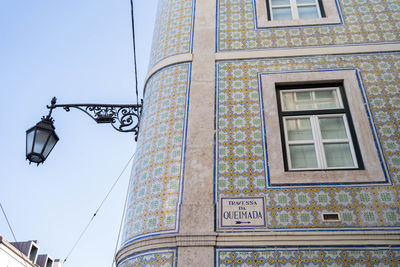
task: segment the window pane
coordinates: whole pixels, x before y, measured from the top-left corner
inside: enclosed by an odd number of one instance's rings
[[[303,7],[298,7],[299,18],[302,19],[318,18],[318,12],[316,6],[301,6]]]
[[[336,90],[332,89],[330,90],[317,90],[314,92],[315,96],[315,99],[317,103],[317,108],[325,109],[332,108],[339,108],[340,106]]]
[[[291,10],[290,8],[273,8],[272,10],[273,16],[273,20],[290,20],[292,19]]]
[[[314,145],[290,145],[289,147],[291,163],[291,168],[296,169],[317,168],[318,166]]]
[[[327,165],[329,167],[355,167],[354,164],[349,143],[344,143],[346,144],[324,144],[325,153],[326,157]]]
[[[301,90],[289,92],[282,92],[282,110],[285,111],[313,110],[314,109],[329,109],[340,108],[340,103],[335,89],[321,90]]]
[[[288,110],[306,110],[313,109],[311,91],[298,91],[296,92],[286,92],[282,93],[283,110],[287,111]]]
[[[319,123],[321,131],[322,137],[324,139],[346,139],[347,135],[343,119],[343,117],[328,117],[324,118],[319,117]]]
[[[271,0],[271,4],[272,6],[283,5],[290,5],[290,0]]]
[[[315,2],[315,0],[297,0],[296,3],[299,4],[314,4]]]
[[[310,91],[306,91],[302,92],[300,91],[295,93],[295,99],[298,101],[311,100],[311,93]]]
[[[313,140],[313,139],[310,120],[309,118],[303,118],[301,119],[287,119],[286,122],[287,132],[287,136],[289,141],[304,140]]]

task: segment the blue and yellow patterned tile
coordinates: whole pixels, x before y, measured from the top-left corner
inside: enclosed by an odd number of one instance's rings
[[[238,1],[218,0],[218,51],[262,49],[313,46],[340,45],[372,43],[387,42],[398,42],[400,39],[400,5],[397,1],[387,0],[381,1],[369,0],[357,1],[343,0],[336,2],[337,8],[342,15],[343,19],[343,23],[336,25],[309,26],[301,28],[297,27],[265,28],[256,28],[254,14],[254,0],[242,0]]]
[[[118,267],[142,267],[140,266],[159,267],[161,266],[166,267],[175,267],[177,260],[177,249],[166,249],[164,250],[157,250],[151,251],[144,253],[135,254],[129,257],[118,264]]]
[[[251,267],[262,266],[353,266],[398,266],[400,263],[400,249],[396,247],[309,247],[270,247],[266,248],[255,248],[251,249],[235,248],[216,248],[216,266],[220,267],[247,266]]]
[[[160,61],[170,56],[187,53],[191,53],[192,41],[192,31],[194,20],[194,16],[193,12],[194,8],[194,0],[185,0],[181,1],[171,0],[161,0],[159,2],[157,18],[155,25],[151,57],[149,67],[150,68]]]
[[[266,209],[268,220],[268,229],[304,229],[313,228],[326,229],[360,229],[376,227],[397,229],[400,225],[399,217],[400,211],[399,188],[390,184],[399,184],[400,152],[400,138],[397,113],[398,91],[400,80],[399,54],[387,54],[373,55],[323,56],[305,58],[301,57],[286,59],[244,60],[221,62],[216,66],[218,70],[216,120],[217,133],[216,154],[216,197],[223,196],[266,196]],[[337,70],[343,68],[358,69],[366,102],[365,106],[370,107],[369,114],[379,135],[375,136],[382,155],[383,164],[387,166],[389,182],[386,186],[338,185],[315,185],[310,188],[291,186],[283,190],[276,186],[272,187],[262,181],[268,181],[268,159],[263,157],[268,155],[263,139],[263,126],[259,119],[262,115],[261,97],[258,82],[258,73],[289,71],[298,71]],[[316,213],[321,214],[321,212],[339,212],[342,216],[340,223],[323,223]],[[388,80],[382,86],[382,79]],[[234,82],[227,77],[235,77]]]
[[[123,245],[141,237],[154,234],[177,232],[179,225],[178,219],[180,195],[182,190],[185,143],[183,142],[186,130],[187,102],[189,95],[190,64],[185,63],[168,67],[156,73],[147,83],[144,109],[142,117],[141,130],[139,134],[137,154],[134,160],[128,199],[122,242]],[[180,103],[176,102],[176,95],[181,98]]]

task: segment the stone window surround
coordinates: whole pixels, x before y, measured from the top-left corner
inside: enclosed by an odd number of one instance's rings
[[[315,71],[291,73],[277,73],[261,74],[262,100],[264,104],[264,112],[266,135],[266,140],[270,181],[271,185],[298,184],[319,184],[342,183],[362,183],[385,182],[386,178],[380,159],[365,108],[363,99],[357,77],[356,70],[338,70],[336,71]],[[333,170],[311,171],[285,171],[284,164],[283,154],[276,93],[276,84],[299,83],[320,83],[322,82],[342,82],[343,84],[352,118],[365,169],[361,170]]]
[[[282,27],[291,26],[321,25],[330,24],[340,24],[341,20],[336,0],[322,0],[324,10],[327,17],[312,19],[300,19],[294,20],[274,21],[268,20],[267,10],[267,6],[266,2],[267,0],[254,0],[256,15],[256,20],[258,28]]]

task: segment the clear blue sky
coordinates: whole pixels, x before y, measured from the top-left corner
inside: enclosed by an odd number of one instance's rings
[[[47,112],[46,106],[55,95],[60,103],[135,103],[135,95],[133,74],[129,0],[71,0],[67,1],[51,0],[0,0],[0,105],[2,111],[0,115],[0,200],[7,213],[17,240],[39,239],[40,252],[49,254],[55,258],[65,257],[124,166],[136,149],[133,135],[116,132],[108,125],[98,125],[83,113],[73,110],[68,113],[61,109],[54,111],[55,127],[60,140],[45,163],[37,167],[25,161],[25,131],[39,121]],[[96,217],[91,226],[64,266],[76,267],[111,266],[130,172],[131,165]],[[139,90],[143,89],[143,81],[147,72],[157,0],[135,0],[135,14],[139,78]],[[0,213],[0,234],[8,240],[14,241],[3,217]]]

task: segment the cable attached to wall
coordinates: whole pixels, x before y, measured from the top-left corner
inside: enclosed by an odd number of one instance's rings
[[[119,228],[118,235],[115,246],[112,263],[111,266],[112,267],[116,266],[115,256],[116,256],[117,251],[120,239],[122,229],[124,220],[125,218],[125,214],[127,206],[127,203],[129,195],[129,185],[128,183],[127,190],[124,205],[123,211],[122,214]]]
[[[65,263],[68,259],[71,254],[80,241],[83,236],[86,232],[92,222],[100,210],[114,188],[120,179],[127,168],[134,157],[136,153],[136,151],[131,157],[122,170],[120,174],[111,187],[106,195],[103,199],[101,203],[94,213],[84,229],[83,230],[74,244],[65,258],[64,257],[63,263]]]

